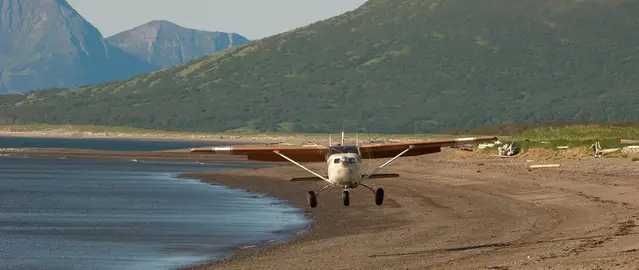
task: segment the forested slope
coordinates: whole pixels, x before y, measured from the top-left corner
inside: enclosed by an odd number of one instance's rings
[[[123,81],[51,93],[40,93],[22,101],[6,104],[0,110],[0,123],[56,123],[125,125],[149,128],[219,131],[244,128],[249,129],[297,131],[359,130],[369,132],[425,132],[515,122],[565,120],[634,121],[639,120],[639,37],[637,18],[639,2],[603,0],[576,1],[496,0],[474,1],[450,0],[372,0],[356,10],[300,29],[227,50],[186,64]]]

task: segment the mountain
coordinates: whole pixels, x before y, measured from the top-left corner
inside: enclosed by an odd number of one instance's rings
[[[123,125],[150,128],[217,131],[239,129],[295,131],[333,131],[343,129],[364,132],[431,132],[456,128],[470,128],[483,125],[561,120],[584,121],[639,121],[639,51],[639,34],[636,14],[639,2],[628,0],[545,1],[531,0],[508,1],[500,0],[469,1],[455,0],[371,0],[353,11],[285,33],[233,48],[188,63],[128,80],[51,93],[40,93],[16,102],[8,102],[0,107],[0,123],[37,123]]]
[[[153,21],[107,38],[109,43],[148,62],[161,68],[165,68],[188,62],[201,57],[235,46],[247,44],[249,40],[242,36],[236,33],[214,32],[203,31],[185,28],[168,21]]]
[[[0,0],[0,93],[17,93],[40,89],[64,87],[75,87],[127,78],[157,69],[158,68],[138,59],[132,55],[108,44],[99,31],[82,17],[65,0]]]

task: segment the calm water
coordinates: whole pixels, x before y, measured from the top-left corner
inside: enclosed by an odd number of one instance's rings
[[[0,269],[119,269],[169,269],[222,258],[231,254],[230,247],[266,242],[286,241],[310,224],[300,210],[289,206],[283,201],[191,180],[175,179],[176,175],[182,172],[208,171],[243,168],[249,165],[223,165],[168,162],[132,162],[128,161],[9,157],[0,157]]]
[[[93,138],[72,139],[74,138],[34,138],[4,137],[0,137],[0,148],[67,148],[80,149],[103,150],[130,151],[155,151],[160,150],[183,149],[196,147],[220,145],[219,143],[211,142],[168,141],[146,140],[99,139]]]

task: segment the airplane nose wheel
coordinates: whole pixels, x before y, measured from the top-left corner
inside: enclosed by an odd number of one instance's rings
[[[317,197],[314,191],[309,191],[308,194],[308,202],[311,207],[314,208],[317,206]]]
[[[382,188],[378,188],[375,193],[375,201],[377,205],[382,205],[384,198],[384,190]]]
[[[343,196],[343,202],[344,206],[349,206],[350,202],[350,195],[348,190],[344,190],[342,194]]]

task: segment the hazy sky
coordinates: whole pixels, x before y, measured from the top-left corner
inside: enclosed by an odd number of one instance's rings
[[[280,33],[340,14],[358,7],[367,0],[67,0],[80,14],[97,28],[106,37],[153,20],[167,20],[188,28],[213,31],[236,32],[250,39],[256,39]]]

